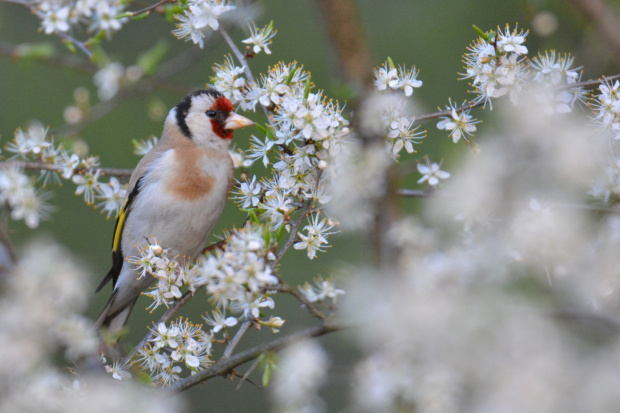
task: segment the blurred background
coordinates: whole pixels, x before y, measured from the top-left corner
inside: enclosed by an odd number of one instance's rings
[[[388,56],[398,65],[416,66],[424,86],[414,91],[419,113],[428,113],[448,105],[448,97],[458,103],[471,98],[467,82],[457,80],[463,69],[462,56],[476,35],[472,23],[486,31],[507,24],[531,31],[526,42],[529,58],[547,50],[573,53],[576,66],[583,66],[583,80],[619,73],[619,37],[614,38],[605,26],[617,11],[619,1],[537,0],[489,1],[475,0],[390,0],[386,1],[358,0],[353,2],[357,14],[350,17],[362,27],[372,66],[383,64]],[[165,115],[188,91],[204,87],[212,73],[213,64],[222,62],[229,49],[222,42],[202,52],[192,44],[175,39],[170,32],[174,28],[160,16],[153,15],[146,19],[129,23],[109,41],[104,40],[102,45],[110,57],[127,66],[134,64],[138,55],[160,43],[169,48],[164,61],[194,48],[198,53],[194,64],[182,68],[161,87],[132,96],[108,114],[67,139],[68,146],[77,143],[99,158],[103,167],[133,168],[140,158],[133,154],[132,141],[160,135]],[[66,131],[63,110],[74,102],[75,88],[84,87],[90,91],[91,104],[98,102],[90,65],[75,70],[60,67],[52,62],[23,61],[10,57],[11,47],[23,43],[49,43],[61,57],[72,55],[56,37],[43,35],[38,29],[40,21],[26,9],[17,5],[0,3],[0,139],[3,146],[12,139],[15,129],[36,118],[60,134]],[[260,54],[249,62],[254,74],[264,73],[274,63],[297,61],[312,73],[312,81],[329,96],[342,102],[354,99],[356,91],[345,77],[321,2],[274,0],[252,2],[261,15],[255,20],[259,27],[272,20],[278,32],[271,47],[273,55]],[[19,222],[9,222],[9,229],[17,250],[33,238],[48,234],[69,248],[89,268],[91,285],[97,285],[111,265],[110,247],[114,222],[85,204],[72,184],[52,188],[55,194],[51,202],[56,208],[51,220],[43,222],[35,232]],[[294,286],[319,274],[328,277],[344,265],[366,260],[363,237],[353,235],[331,237],[333,247],[310,262],[303,251],[289,251],[281,266],[280,274]],[[237,383],[226,379],[216,379],[190,390],[191,411],[263,411],[268,409],[268,393],[247,383],[236,391]],[[347,333],[337,333],[320,339],[328,348],[333,365],[323,395],[330,411],[337,411],[344,406],[349,384],[345,381],[349,367],[356,356],[347,339]],[[402,163],[420,160],[425,153],[434,161],[443,160],[447,172],[469,148],[462,141],[457,145],[431,121],[421,125],[428,133],[417,154],[401,156]],[[283,333],[312,322],[291,299],[278,301],[278,314],[287,319]],[[211,237],[214,242],[224,229],[241,225],[245,217],[231,202]],[[132,342],[145,333],[144,327],[161,314],[162,308],[152,315],[145,311],[135,311],[130,321],[134,328],[127,341]],[[88,315],[94,318],[105,304],[109,293],[108,289],[91,299]],[[206,308],[200,298],[189,304],[184,313],[197,321]],[[479,129],[493,129],[493,113],[488,108],[471,114],[484,121]],[[259,131],[243,131],[235,133],[235,145],[247,149],[250,135]],[[402,200],[403,213],[415,213],[418,201]],[[272,333],[264,329],[248,338],[266,341]],[[237,42],[246,37],[248,33],[236,28],[230,33]],[[403,187],[414,188],[418,175],[403,180]],[[251,172],[264,175],[263,165],[255,165]],[[253,120],[264,122],[262,113],[250,114]],[[603,18],[590,8],[604,6]],[[78,51],[72,57],[88,62]],[[139,302],[136,309],[147,307]],[[260,383],[260,375],[252,378]],[[253,343],[248,339],[245,348]]]

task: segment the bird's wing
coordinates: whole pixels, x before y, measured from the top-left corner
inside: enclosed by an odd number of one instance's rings
[[[115,286],[123,265],[124,259],[121,246],[123,229],[130,212],[132,204],[141,189],[141,184],[149,166],[153,162],[164,152],[170,149],[170,145],[163,144],[160,140],[160,144],[157,145],[143,157],[136,167],[130,179],[128,187],[128,195],[124,202],[116,222],[113,239],[112,248],[112,267],[94,292],[99,292],[111,279],[113,282],[113,286]]]
[[[126,199],[117,219],[115,227],[112,248],[112,256],[113,262],[112,267],[106,276],[97,288],[95,292],[99,292],[111,279],[114,287],[122,268],[124,259],[121,246],[123,229],[127,218],[131,210],[132,205],[141,188],[141,183],[145,175],[142,175],[137,181],[129,195]]]

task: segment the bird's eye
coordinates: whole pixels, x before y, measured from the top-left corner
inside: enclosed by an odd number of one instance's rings
[[[206,113],[206,115],[210,118],[214,118],[216,115],[216,111],[214,110],[208,110]]]

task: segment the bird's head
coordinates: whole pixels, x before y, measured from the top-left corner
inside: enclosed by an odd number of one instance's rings
[[[236,113],[230,100],[214,89],[206,89],[194,92],[185,97],[171,112],[168,121],[174,121],[184,136],[201,146],[227,146],[233,136],[233,130],[255,124],[251,120]]]

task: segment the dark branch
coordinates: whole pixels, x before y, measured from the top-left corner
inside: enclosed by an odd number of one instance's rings
[[[170,394],[176,394],[188,389],[206,380],[219,376],[223,376],[231,373],[234,368],[258,357],[265,352],[276,352],[290,346],[295,343],[305,339],[316,337],[342,330],[347,328],[345,325],[328,324],[309,328],[305,330],[264,343],[230,357],[220,360],[210,367],[184,379],[172,385],[164,391]]]

